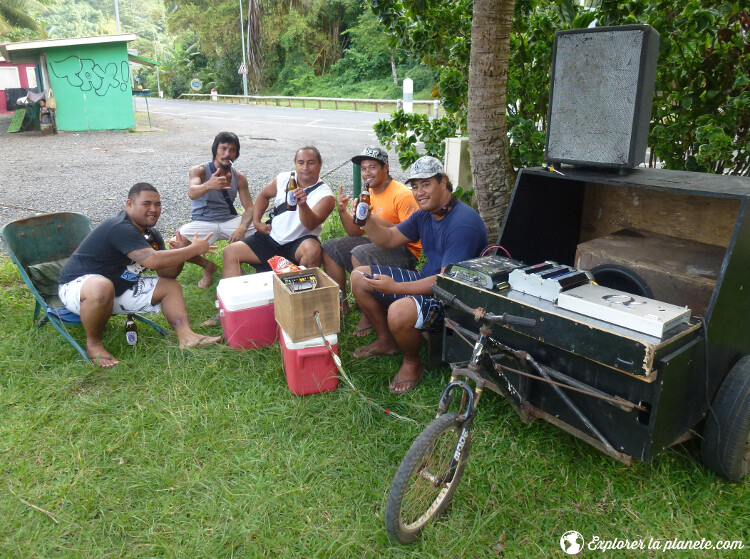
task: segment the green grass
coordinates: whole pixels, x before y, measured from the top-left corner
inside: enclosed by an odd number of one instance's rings
[[[34,303],[8,259],[0,258],[0,481],[0,557],[419,557],[565,557],[557,542],[564,531],[577,530],[587,538],[740,539],[750,546],[750,483],[731,486],[701,467],[692,443],[662,452],[653,462],[627,468],[545,422],[523,425],[506,402],[492,393],[484,397],[474,430],[471,457],[462,482],[445,517],[427,529],[419,542],[406,548],[390,542],[383,525],[384,506],[394,471],[420,428],[388,417],[344,385],[330,393],[297,398],[287,390],[278,346],[243,352],[224,346],[182,351],[173,336],[165,340],[141,324],[138,345],[133,349],[125,344],[122,316],[109,321],[104,341],[122,364],[105,372],[88,367],[49,325],[39,330],[29,325]],[[431,420],[440,390],[448,378],[448,367],[430,372],[417,390],[401,397],[388,394],[387,383],[400,364],[398,356],[357,361],[348,357],[361,341],[348,335],[359,317],[348,316],[339,339],[345,369],[364,394],[393,411],[423,421]],[[193,322],[213,314],[214,289],[197,290],[198,269],[190,265],[181,277]],[[692,552],[675,554],[682,557],[741,557],[743,552]],[[638,550],[617,556],[674,556]],[[337,232],[337,223],[328,223],[327,235]],[[83,330],[73,327],[74,336],[83,342]]]

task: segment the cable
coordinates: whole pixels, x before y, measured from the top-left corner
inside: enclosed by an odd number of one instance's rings
[[[320,178],[323,179],[327,177],[329,175],[333,173],[348,163],[351,163],[351,160],[348,159],[343,162],[337,166],[323,174]]]
[[[349,377],[344,371],[340,357],[334,352],[328,340],[324,334],[320,320],[320,312],[315,310],[314,315],[315,321],[322,338],[341,376],[349,387],[364,400],[378,409],[387,415],[401,421],[411,422],[422,426],[422,422],[396,413],[387,408],[385,408],[363,394],[353,383]]]
[[[500,245],[492,245],[488,247],[482,252],[481,256],[485,256],[488,251],[492,249],[501,249],[506,254],[508,258],[513,258],[510,254],[505,248]]]

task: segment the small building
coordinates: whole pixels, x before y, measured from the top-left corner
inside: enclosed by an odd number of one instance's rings
[[[120,129],[134,128],[135,122],[129,59],[142,63],[146,60],[127,53],[127,43],[136,39],[135,33],[103,36],[28,41],[14,43],[0,44],[0,54],[13,65],[31,65],[38,68],[39,85],[49,98],[51,89],[56,103],[56,121],[58,129],[72,131]]]
[[[29,89],[37,89],[39,81],[36,64],[13,64],[7,61],[4,57],[0,56],[0,113],[8,113],[13,112],[16,100],[26,94]]]

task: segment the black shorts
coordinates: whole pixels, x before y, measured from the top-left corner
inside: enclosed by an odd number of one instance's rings
[[[268,234],[256,233],[242,240],[254,253],[258,258],[261,264],[257,266],[253,264],[257,271],[271,270],[267,261],[275,256],[281,256],[298,265],[300,264],[295,258],[295,254],[300,245],[307,239],[314,239],[318,244],[321,241],[314,235],[307,235],[289,243],[283,244],[279,244]]]

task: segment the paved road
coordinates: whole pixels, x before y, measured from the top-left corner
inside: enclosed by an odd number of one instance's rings
[[[258,105],[247,105],[159,99],[148,99],[148,105],[152,114],[170,116],[176,119],[201,119],[210,124],[220,125],[232,129],[239,127],[249,127],[256,133],[265,133],[275,138],[280,131],[300,139],[325,136],[332,133],[337,135],[343,141],[361,142],[364,137],[376,142],[372,128],[377,121],[390,116],[385,113],[379,113],[317,109],[305,109]],[[146,111],[146,99],[136,97],[136,106],[138,111]]]
[[[351,189],[352,166],[349,160],[366,146],[378,143],[371,126],[389,115],[361,112],[236,105],[201,102],[149,99],[149,106],[154,127],[153,131],[134,133],[127,131],[60,132],[56,135],[42,136],[37,132],[10,134],[6,132],[11,116],[0,115],[0,151],[6,164],[0,195],[0,224],[38,212],[73,211],[87,214],[96,224],[121,208],[129,187],[136,182],[145,181],[154,184],[160,191],[165,208],[158,226],[165,231],[171,231],[189,218],[190,210],[186,193],[188,168],[211,159],[211,144],[216,133],[225,129],[237,133],[241,141],[241,154],[236,167],[247,175],[253,196],[279,172],[291,169],[295,150],[302,145],[312,144],[320,148],[324,161],[322,175],[331,186]],[[404,178],[395,156],[391,152],[391,171],[395,178]],[[145,99],[136,98],[138,111],[145,110]],[[147,122],[143,114],[138,123]]]

